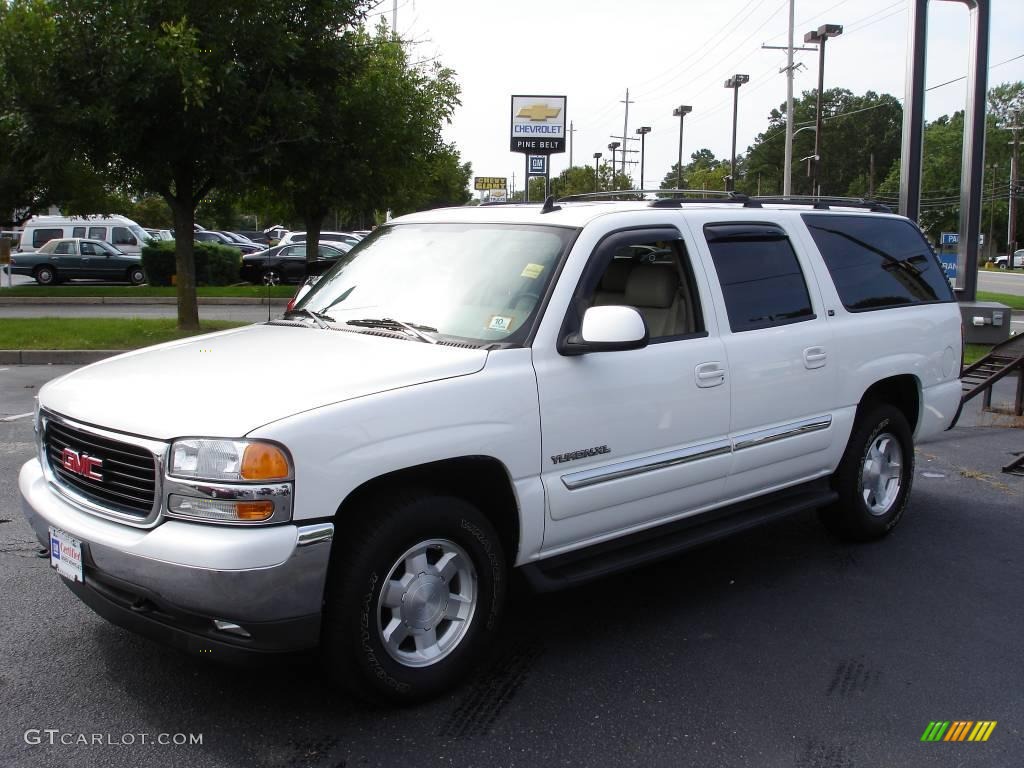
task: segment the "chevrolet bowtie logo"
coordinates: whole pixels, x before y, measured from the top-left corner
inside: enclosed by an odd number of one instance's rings
[[[561,110],[557,108],[552,108],[545,104],[536,104],[522,108],[517,115],[518,118],[526,118],[532,121],[542,122],[558,116]]]

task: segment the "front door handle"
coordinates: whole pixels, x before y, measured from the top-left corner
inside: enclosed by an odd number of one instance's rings
[[[827,352],[823,347],[817,346],[806,348],[803,352],[805,367],[809,369],[814,369],[824,367],[827,361]]]
[[[698,364],[695,369],[695,377],[696,383],[699,388],[708,388],[724,384],[726,372],[721,362],[716,361]]]

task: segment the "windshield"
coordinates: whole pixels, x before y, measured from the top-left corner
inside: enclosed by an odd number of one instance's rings
[[[136,238],[140,244],[153,240],[154,238],[137,225],[130,225],[128,228]]]
[[[434,329],[437,333],[482,342],[521,342],[560,258],[576,231],[563,227],[489,224],[404,224],[381,229],[342,257],[298,306],[328,315],[339,323],[355,320],[387,318]]]

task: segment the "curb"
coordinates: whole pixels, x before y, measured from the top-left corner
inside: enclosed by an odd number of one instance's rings
[[[0,364],[7,365],[85,365],[128,352],[133,350],[0,350]]]
[[[130,305],[177,305],[176,297],[86,297],[80,296],[58,297],[34,297],[26,296],[8,297],[0,296],[0,305]],[[198,306],[209,305],[265,305],[269,302],[273,306],[285,306],[290,299],[284,298],[269,298],[229,297],[201,297],[197,299]]]

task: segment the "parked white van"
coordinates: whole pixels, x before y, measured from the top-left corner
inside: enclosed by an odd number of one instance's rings
[[[107,216],[66,217],[60,216],[35,216],[26,221],[17,251],[23,253],[36,251],[47,242],[54,239],[81,238],[106,241],[126,254],[140,254],[142,246],[150,237],[136,222],[124,216]]]

